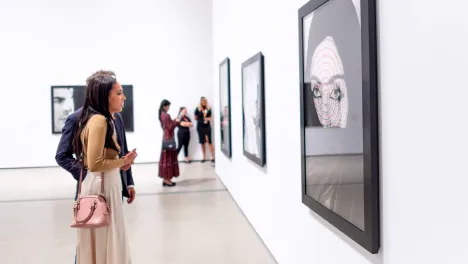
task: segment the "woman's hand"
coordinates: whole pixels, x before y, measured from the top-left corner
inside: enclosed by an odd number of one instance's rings
[[[126,171],[130,169],[130,167],[134,164],[132,161],[132,163],[125,165],[122,167],[120,168],[124,171]]]
[[[124,156],[123,158],[125,162],[125,165],[132,164],[138,155],[136,152],[136,149],[133,149],[133,150]]]

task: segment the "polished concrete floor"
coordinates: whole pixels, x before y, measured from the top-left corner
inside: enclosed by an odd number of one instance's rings
[[[212,263],[221,264],[272,264],[276,262],[255,232],[215,173],[211,163],[181,164],[181,176],[175,180],[179,185],[171,188],[163,188],[157,174],[157,164],[140,164],[134,166],[133,171],[137,193],[137,199],[132,205],[124,205],[133,260],[133,264],[185,264],[198,263],[208,264]],[[0,240],[0,264],[73,264],[76,238],[76,231],[70,227],[75,182],[69,174],[59,168],[0,170]]]

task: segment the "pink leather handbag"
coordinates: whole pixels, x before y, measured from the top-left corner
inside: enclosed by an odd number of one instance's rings
[[[87,195],[81,196],[81,192],[82,178],[83,169],[81,169],[78,190],[78,197],[73,207],[74,215],[72,223],[69,227],[76,228],[95,228],[108,226],[110,222],[110,211],[108,203],[104,195],[104,174],[102,171],[100,194],[96,195]]]

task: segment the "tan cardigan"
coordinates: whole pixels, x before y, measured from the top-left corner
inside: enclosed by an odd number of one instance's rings
[[[106,119],[103,115],[97,114],[90,118],[86,126],[81,135],[81,140],[83,144],[84,160],[84,165],[92,172],[103,172],[111,169],[120,168],[125,165],[125,161],[117,155],[120,153],[112,149],[104,148],[107,129],[107,124]],[[118,149],[120,150],[120,147],[117,142],[115,132],[113,138]],[[104,150],[105,152],[104,158],[102,158],[103,152]]]

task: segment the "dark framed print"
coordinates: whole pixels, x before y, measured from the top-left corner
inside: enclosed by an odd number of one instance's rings
[[[262,167],[266,164],[265,130],[264,82],[264,55],[260,52],[242,63],[242,103],[243,125],[243,151],[244,155],[255,163]]]
[[[373,254],[377,253],[380,247],[379,192],[379,174],[377,68],[376,15],[375,0],[312,0],[299,9],[299,36],[301,119],[302,194],[303,203],[357,243]]]
[[[229,159],[232,155],[231,120],[231,109],[230,86],[230,59],[226,58],[219,64],[219,85],[220,107],[220,126],[221,146],[221,150]]]
[[[85,85],[67,85],[63,86],[51,86],[52,132],[54,134],[61,134],[66,120],[69,115],[83,106],[85,97]],[[122,85],[123,90],[126,97],[125,104],[121,114],[124,123],[125,129],[128,133],[134,131],[133,106],[133,85]]]

